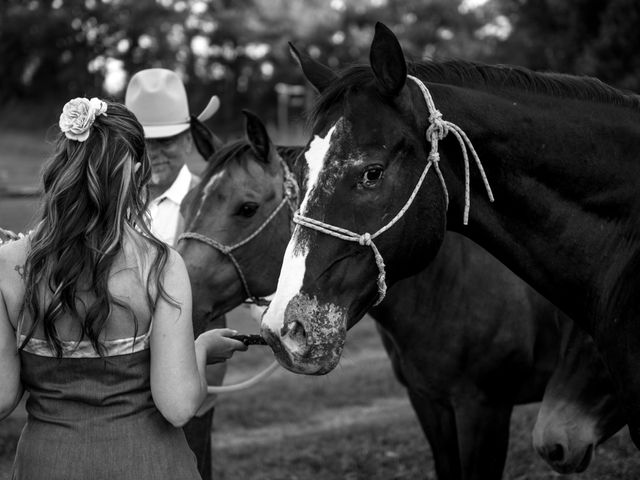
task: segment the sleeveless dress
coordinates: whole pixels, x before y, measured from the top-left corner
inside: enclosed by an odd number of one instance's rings
[[[159,480],[200,479],[194,455],[188,446],[182,429],[172,426],[157,409],[152,399],[150,387],[150,367],[149,332],[144,336],[105,342],[107,354],[100,359],[88,341],[63,343],[63,358],[57,359],[44,340],[32,338],[20,353],[22,383],[29,396],[26,403],[27,421],[20,438],[12,473],[13,480]],[[20,346],[25,338],[17,331],[17,341]]]

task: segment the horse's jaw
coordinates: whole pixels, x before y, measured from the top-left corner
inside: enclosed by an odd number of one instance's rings
[[[279,305],[277,301],[269,307],[262,318],[261,333],[273,350],[280,363],[291,372],[311,375],[323,375],[334,369],[340,360],[346,337],[347,309],[328,303],[320,303],[317,298],[299,292],[283,305]]]

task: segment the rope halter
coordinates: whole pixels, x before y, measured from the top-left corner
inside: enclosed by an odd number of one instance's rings
[[[195,232],[185,232],[180,236],[178,240],[187,239],[197,240],[210,246],[228,257],[236,270],[241,281],[247,298],[251,300],[246,303],[254,303],[260,306],[266,306],[270,303],[264,298],[255,296],[251,293],[247,280],[239,263],[232,252],[242,246],[254,239],[278,214],[287,204],[292,213],[296,211],[299,192],[299,187],[293,175],[284,160],[280,159],[283,172],[283,197],[281,201],[274,210],[255,231],[242,240],[232,245],[226,245],[214,239],[202,234]]]
[[[426,165],[419,179],[410,196],[401,209],[389,222],[374,233],[367,233],[361,234],[316,220],[296,212],[293,218],[294,223],[346,241],[356,242],[372,249],[379,272],[377,279],[378,293],[378,298],[374,305],[381,304],[387,292],[385,264],[383,258],[373,240],[393,226],[407,211],[415,199],[432,165],[437,174],[443,189],[446,207],[448,210],[449,200],[447,187],[439,166],[440,156],[438,150],[438,143],[450,132],[454,134],[462,150],[465,169],[465,207],[463,217],[463,223],[467,226],[470,206],[470,180],[468,150],[470,151],[479,170],[490,201],[495,201],[484,170],[479,158],[470,140],[460,127],[448,121],[442,119],[442,113],[436,109],[430,93],[422,81],[411,75],[406,76],[418,85],[422,93],[429,112],[429,126],[426,131],[426,139],[431,146]]]

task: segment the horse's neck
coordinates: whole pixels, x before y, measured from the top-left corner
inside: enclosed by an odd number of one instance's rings
[[[635,199],[640,188],[640,164],[635,160],[640,147],[640,112],[624,107],[529,95],[520,99],[502,97],[481,92],[466,91],[467,98],[453,97],[460,101],[442,107],[444,118],[459,125],[470,138],[483,164],[495,196],[495,203],[489,203],[475,166],[471,165],[471,213],[468,227],[461,224],[464,204],[464,171],[459,147],[453,139],[441,142],[442,167],[451,200],[448,216],[448,228],[462,233],[483,246],[505,264],[574,318],[589,316],[596,291],[601,293],[603,279],[614,258],[620,253],[617,240],[629,229],[630,217],[639,208]],[[626,255],[640,248],[640,243],[626,242]],[[438,96],[444,92],[433,91],[433,95],[438,108]],[[445,92],[443,98],[451,98],[451,92]]]

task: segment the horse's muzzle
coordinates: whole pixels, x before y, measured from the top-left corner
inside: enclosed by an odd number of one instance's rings
[[[289,302],[284,312],[284,317],[278,332],[263,323],[261,334],[272,348],[277,358],[283,366],[293,372],[311,375],[321,375],[330,372],[339,362],[346,337],[346,310],[331,304],[320,304],[317,299],[298,292]]]

